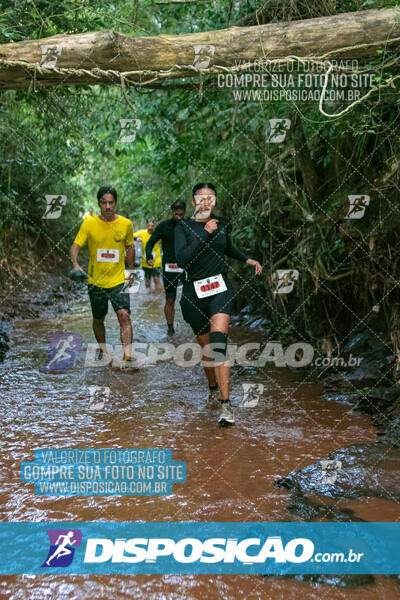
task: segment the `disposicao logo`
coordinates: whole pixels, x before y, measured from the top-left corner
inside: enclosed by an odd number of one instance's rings
[[[274,559],[276,563],[300,563],[308,561],[312,557],[314,550],[314,545],[312,541],[306,538],[296,538],[291,540],[284,546],[280,536],[270,536],[264,542],[259,538],[248,538],[243,540],[222,538],[210,538],[203,541],[195,538],[185,538],[178,541],[168,538],[137,538],[127,539],[121,538],[114,540],[106,538],[90,538],[87,542],[84,563],[103,563],[112,560],[112,563],[155,563],[160,557],[172,557],[177,563],[217,563],[221,562],[228,563],[240,562],[244,564],[265,563],[268,558]],[[254,548],[251,554],[246,553],[250,547]]]
[[[50,548],[47,556],[41,567],[66,567],[71,564],[74,556],[75,548],[80,546],[82,538],[82,532],[77,529],[52,529],[47,531],[50,543]]]

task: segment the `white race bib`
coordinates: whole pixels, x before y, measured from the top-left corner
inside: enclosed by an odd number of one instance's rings
[[[217,294],[226,291],[227,289],[225,282],[221,274],[219,274],[214,276],[195,281],[194,280],[194,285],[196,293],[199,298],[203,298]]]
[[[183,269],[179,267],[176,263],[166,263],[165,266],[165,272],[182,273],[183,273]]]
[[[119,263],[119,249],[98,249],[97,252],[97,262],[106,262]]]

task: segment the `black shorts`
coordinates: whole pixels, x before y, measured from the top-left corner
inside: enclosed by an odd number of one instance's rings
[[[163,282],[165,293],[166,298],[175,298],[177,294],[177,288],[179,284],[181,277],[184,274],[180,273],[167,272],[163,269]]]
[[[106,315],[108,311],[108,301],[110,300],[114,310],[117,311],[123,309],[127,310],[130,314],[130,295],[127,293],[120,293],[124,286],[124,282],[111,288],[104,288],[96,286],[91,283],[88,287],[88,291],[93,317],[96,319],[103,319]]]
[[[144,272],[145,279],[151,279],[151,277],[160,277],[161,273],[161,268],[154,268],[142,267]]]
[[[210,318],[215,314],[220,313],[231,314],[232,310],[233,298],[232,288],[229,281],[224,274],[224,279],[227,287],[226,291],[201,299],[197,297],[193,282],[185,282],[183,286],[182,295],[180,304],[184,320],[190,325],[193,331],[196,336],[205,334],[210,331]]]

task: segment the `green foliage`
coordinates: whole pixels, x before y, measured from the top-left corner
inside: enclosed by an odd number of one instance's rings
[[[205,80],[203,95],[193,81],[175,81],[161,89],[128,91],[136,112],[127,105],[119,87],[56,88],[34,92],[4,92],[0,98],[1,130],[0,202],[2,234],[12,229],[12,235],[37,237],[52,250],[66,255],[80,221],[79,212],[96,205],[97,187],[109,183],[118,188],[120,213],[132,219],[136,228],[143,225],[148,215],[166,219],[171,202],[180,196],[189,203],[192,184],[204,180],[217,184],[218,211],[233,221],[233,242],[264,265],[263,276],[251,279],[251,292],[243,280],[248,267],[234,263],[233,272],[239,290],[238,307],[250,301],[255,309],[265,309],[282,334],[321,336],[351,328],[347,307],[360,304],[367,316],[380,297],[388,312],[395,293],[391,253],[398,244],[399,217],[395,208],[397,188],[390,178],[383,184],[375,184],[389,169],[399,151],[397,92],[392,89],[370,98],[339,119],[329,120],[319,114],[317,103],[235,101],[231,89],[215,87]],[[225,27],[265,4],[259,0],[242,0],[230,9],[230,4],[221,0],[195,5],[158,5],[152,0],[140,0],[136,13],[134,1],[106,2],[102,0],[16,0],[5,6],[0,21],[1,41],[5,43],[53,35],[111,28],[133,35],[206,31]],[[273,295],[272,272],[282,268],[299,269],[300,277],[294,293],[286,297]],[[294,124],[283,145],[265,141],[269,118],[290,118]],[[371,194],[371,203],[363,220],[344,220],[349,194]],[[66,194],[67,204],[59,220],[42,219],[46,194]],[[141,119],[134,142],[121,142],[120,119]],[[337,1],[335,12],[359,10],[357,1]],[[377,82],[383,75],[379,67],[388,57],[386,51],[374,58]],[[380,7],[382,3],[367,1],[362,8]],[[339,103],[328,106],[331,113],[342,108]],[[306,9],[307,3],[294,3],[291,7]]]

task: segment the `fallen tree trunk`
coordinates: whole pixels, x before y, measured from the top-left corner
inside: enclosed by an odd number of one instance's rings
[[[72,35],[62,34],[43,39],[0,45],[0,88],[5,89],[27,89],[33,82],[38,86],[110,84],[120,82],[120,72],[130,81],[142,84],[179,77],[218,72],[227,67],[234,67],[240,61],[251,61],[268,58],[282,58],[292,55],[301,57],[310,56],[337,58],[372,56],[379,49],[398,46],[400,38],[400,9],[385,9],[349,13],[285,23],[275,23],[252,27],[235,28],[191,34],[132,37],[112,31],[92,32]]]

